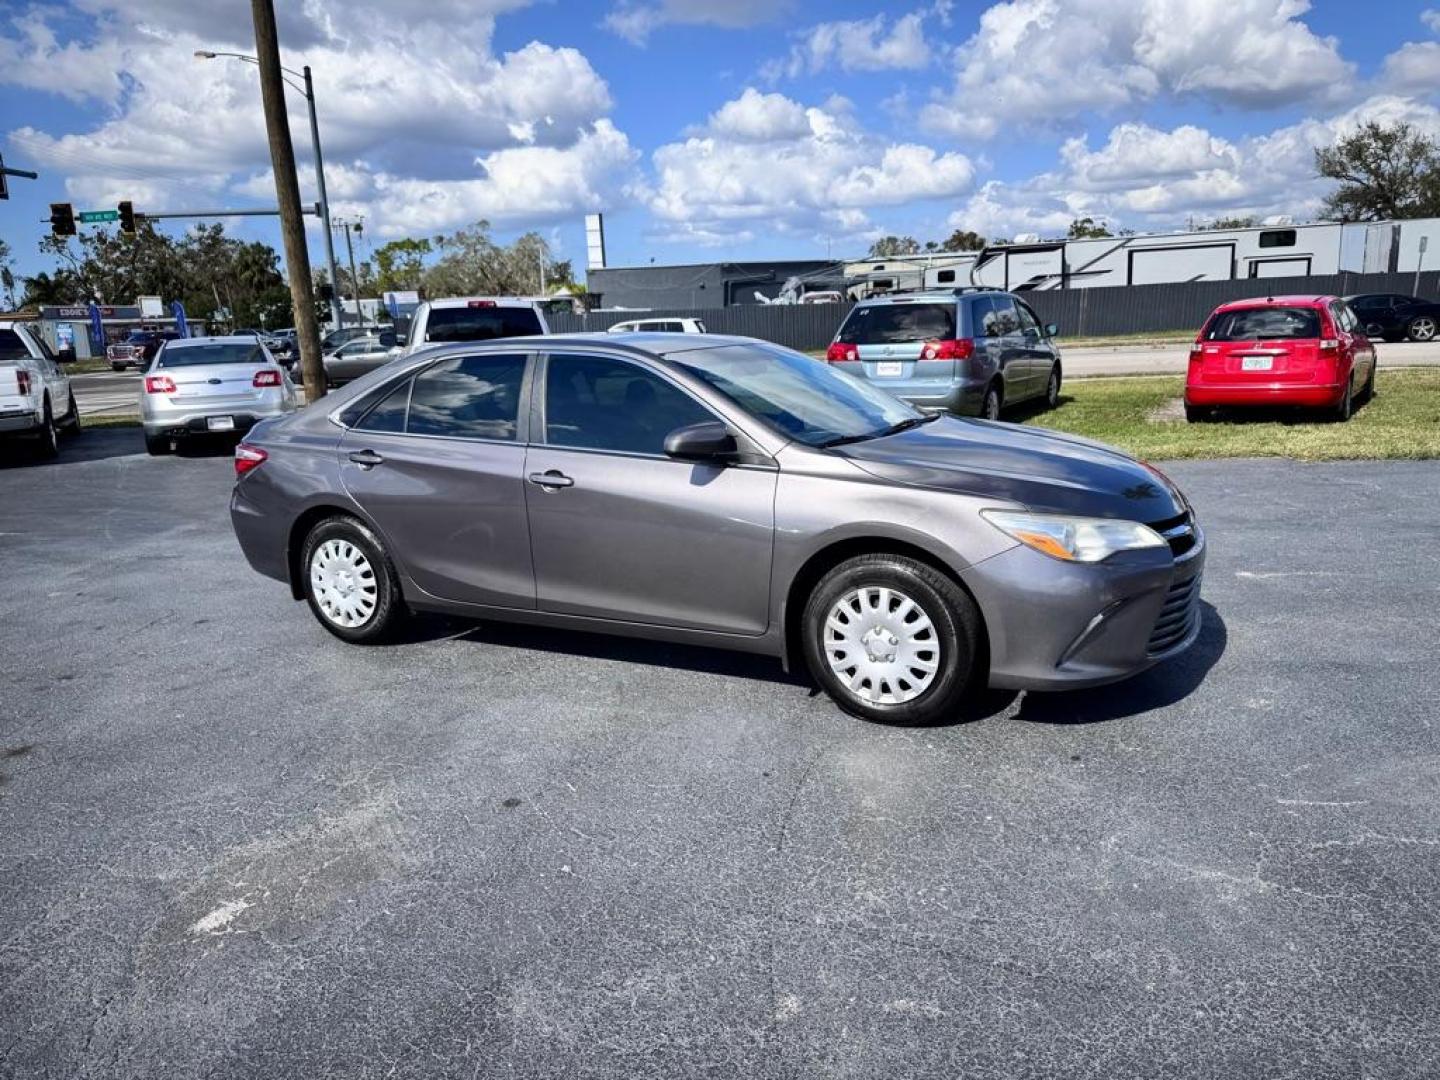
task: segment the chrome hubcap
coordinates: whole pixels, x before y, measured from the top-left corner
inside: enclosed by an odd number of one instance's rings
[[[374,570],[365,554],[352,543],[339,539],[330,539],[322,543],[312,555],[310,567],[310,582],[318,607],[327,620],[340,627],[351,628],[362,626],[374,615],[378,597],[378,586]]]
[[[1436,326],[1434,322],[1427,318],[1422,318],[1415,321],[1412,325],[1412,332],[1415,337],[1424,340],[1428,340],[1435,335],[1436,330]]]
[[[930,617],[916,601],[896,589],[879,586],[863,586],[842,596],[827,614],[824,635],[825,656],[832,671],[855,697],[870,704],[901,704],[917,698],[933,683],[941,663],[939,640]]]

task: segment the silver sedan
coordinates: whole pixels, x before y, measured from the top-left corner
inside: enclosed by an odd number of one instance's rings
[[[169,453],[176,439],[208,433],[244,433],[261,420],[292,412],[299,404],[298,394],[287,373],[253,335],[180,339],[166,342],[144,373],[140,409],[147,451],[153,455]]]

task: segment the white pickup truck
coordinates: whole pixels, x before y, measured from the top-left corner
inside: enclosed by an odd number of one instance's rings
[[[53,457],[58,454],[60,428],[79,432],[80,418],[70,381],[41,337],[23,323],[0,320],[0,439],[27,437],[35,441],[40,456]]]

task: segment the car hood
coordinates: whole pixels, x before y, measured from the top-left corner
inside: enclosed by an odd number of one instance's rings
[[[1132,520],[1151,523],[1177,517],[1190,509],[1182,493],[1162,473],[1111,447],[1079,437],[1009,424],[943,417],[925,425],[887,437],[848,445],[839,451],[863,470],[887,480],[1017,503],[1035,511]]]

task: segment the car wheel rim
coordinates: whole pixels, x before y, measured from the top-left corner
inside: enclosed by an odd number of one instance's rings
[[[892,705],[908,703],[921,695],[932,685],[940,669],[941,655],[940,643],[932,620],[917,602],[900,591],[885,586],[863,586],[846,593],[831,608],[825,620],[824,647],[829,668],[852,696],[867,704]]]
[[[324,617],[335,626],[354,629],[365,625],[374,615],[378,599],[378,583],[374,568],[364,553],[354,544],[342,539],[330,539],[322,543],[312,555],[310,567],[310,584],[318,607]]]
[[[1436,328],[1435,323],[1429,319],[1418,319],[1412,326],[1412,335],[1421,340],[1428,340],[1435,336]]]
[[[984,414],[986,419],[994,420],[998,418],[999,412],[999,404],[998,397],[992,393],[985,399]]]

